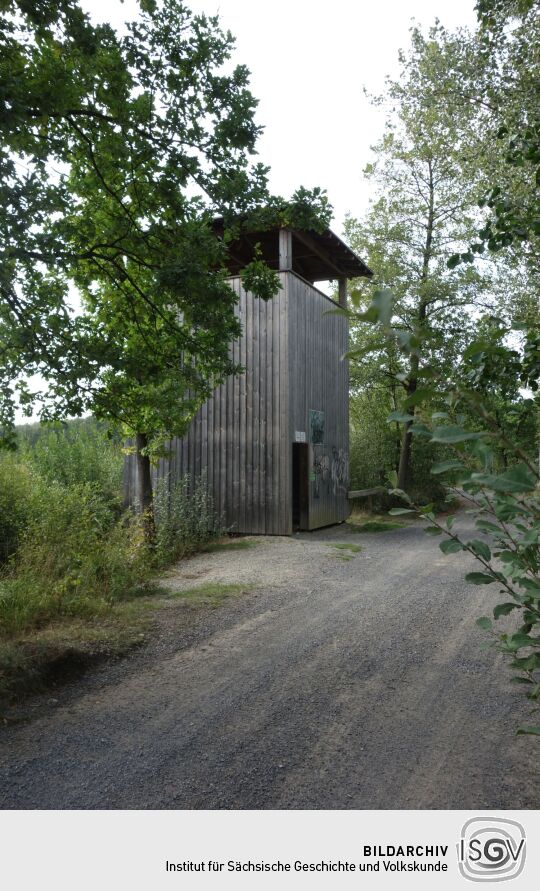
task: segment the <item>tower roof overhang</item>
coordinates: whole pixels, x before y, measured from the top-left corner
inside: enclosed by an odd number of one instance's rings
[[[320,233],[313,230],[291,229],[292,243],[292,258],[290,268],[308,281],[313,282],[345,278],[370,277],[374,274],[364,261],[343,241],[329,228]],[[238,275],[245,266],[254,258],[257,248],[269,267],[280,270],[279,228],[273,228],[262,231],[242,231],[238,238],[229,244],[227,265],[231,275]],[[223,231],[223,221],[215,220],[214,227],[218,235]]]

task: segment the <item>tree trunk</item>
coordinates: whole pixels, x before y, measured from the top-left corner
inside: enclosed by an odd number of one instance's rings
[[[399,461],[397,487],[405,491],[409,481],[409,473],[411,453],[412,438],[412,434],[409,429],[412,421],[405,425],[403,431]]]
[[[146,451],[148,444],[148,438],[146,433],[136,433],[136,442],[137,480],[137,502],[138,510],[142,517],[144,532],[148,543],[153,544],[155,536],[155,530],[153,506],[153,495],[150,458]]]
[[[399,460],[397,487],[405,491],[410,480],[410,470],[412,443],[412,435],[410,428],[413,422],[412,421],[404,425]],[[411,396],[415,393],[417,388],[419,361],[418,356],[412,356],[407,387],[407,397]],[[410,407],[407,412],[414,416],[414,407]]]
[[[433,253],[433,238],[435,222],[435,190],[432,163],[428,161],[429,177],[428,186],[429,190],[428,213],[426,224],[426,239],[423,254],[422,269],[420,279],[420,285],[423,290],[429,278],[429,268]],[[404,426],[401,444],[398,473],[398,488],[405,490],[410,480],[411,449],[412,445],[411,421]],[[412,354],[407,385],[407,397],[412,396],[416,391],[418,383],[418,374],[420,362],[418,354]],[[426,322],[428,303],[425,293],[421,292],[417,319],[418,329],[422,329]],[[408,409],[410,414],[414,416],[414,406]]]

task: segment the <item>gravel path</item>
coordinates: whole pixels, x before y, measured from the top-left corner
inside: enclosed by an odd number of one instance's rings
[[[4,808],[537,808],[537,745],[534,738],[514,737],[515,726],[527,720],[527,704],[520,691],[508,683],[509,673],[496,655],[478,649],[484,636],[473,621],[492,607],[496,589],[468,587],[462,580],[468,562],[460,555],[445,557],[418,526],[372,535],[354,535],[343,526],[290,538],[261,539],[255,548],[199,556],[181,565],[166,581],[174,588],[192,587],[206,581],[254,583],[257,589],[212,611],[204,611],[183,628],[164,610],[159,641],[119,664],[102,668],[30,709],[23,721],[3,729],[0,744],[0,805]],[[347,552],[331,546],[340,542],[360,544],[362,551],[345,560]]]

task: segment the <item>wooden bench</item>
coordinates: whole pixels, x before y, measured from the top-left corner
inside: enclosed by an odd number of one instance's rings
[[[353,490],[348,492],[348,499],[352,500],[360,498],[368,498],[368,507],[369,511],[372,511],[373,504],[373,500],[372,496],[380,493],[387,492],[387,488],[383,486],[377,486],[362,490]]]

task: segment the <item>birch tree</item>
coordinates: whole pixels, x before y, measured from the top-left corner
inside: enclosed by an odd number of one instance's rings
[[[493,280],[489,268],[447,268],[448,257],[456,247],[468,245],[477,221],[478,181],[475,108],[453,99],[451,91],[446,102],[441,102],[440,89],[465,52],[473,54],[471,36],[462,32],[452,36],[437,24],[425,38],[417,28],[412,30],[410,51],[400,55],[401,75],[397,81],[388,81],[385,94],[373,101],[391,110],[382,139],[373,148],[374,160],[364,171],[376,186],[377,196],[363,219],[348,218],[345,228],[347,239],[366,259],[375,274],[372,286],[391,289],[394,297],[394,325],[412,348],[406,359],[390,347],[386,339],[361,321],[355,329],[357,361],[374,370],[376,378],[401,393],[400,402],[406,401],[405,412],[396,405],[395,420],[405,419],[398,464],[398,486],[405,489],[410,483],[412,437],[410,430],[414,417],[415,402],[420,396],[427,365],[451,366],[471,332],[471,311],[489,311],[492,305]],[[351,295],[358,308],[370,300],[370,286],[359,283]]]

